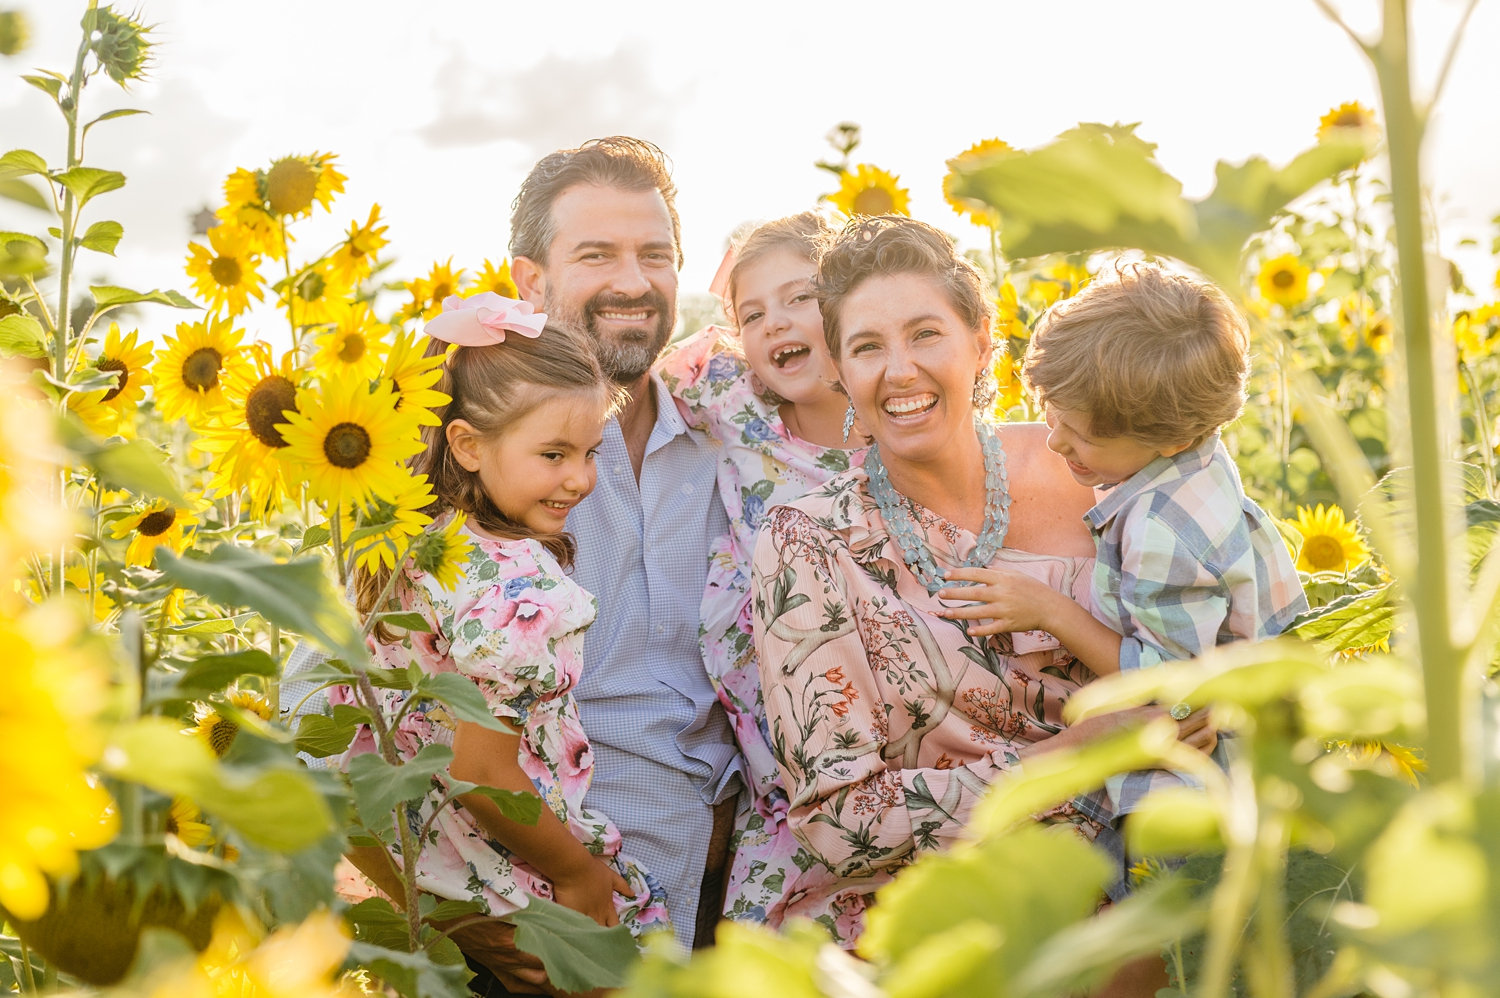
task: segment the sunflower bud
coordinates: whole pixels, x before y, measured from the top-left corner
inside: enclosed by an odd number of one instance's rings
[[[94,31],[91,37],[90,50],[98,61],[100,68],[116,82],[123,86],[127,81],[142,78],[150,58],[151,40],[146,36],[153,26],[146,26],[130,17],[120,15],[107,5],[95,11]]]
[[[0,56],[12,56],[23,50],[28,45],[30,33],[29,25],[23,13],[18,10],[0,11]]]

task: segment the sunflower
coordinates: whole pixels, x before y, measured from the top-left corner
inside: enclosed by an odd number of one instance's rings
[[[247,229],[226,222],[211,227],[207,233],[210,249],[191,242],[185,271],[194,281],[197,292],[214,309],[224,309],[232,316],[244,312],[249,306],[249,299],[262,300],[262,279],[256,268],[258,264],[257,238]]]
[[[997,138],[978,142],[955,157],[946,161],[949,170],[943,179],[942,185],[944,198],[956,213],[971,220],[974,224],[991,228],[998,228],[1001,220],[995,209],[982,201],[971,198],[959,198],[953,191],[959,167],[972,165],[977,161],[1015,151],[1012,146]]]
[[[171,801],[164,830],[189,847],[205,847],[214,844],[214,836],[211,827],[202,820],[201,810],[188,798],[176,797]]]
[[[274,216],[304,217],[310,215],[315,201],[326,210],[330,209],[333,195],[342,192],[346,177],[336,170],[332,154],[315,153],[310,156],[288,156],[276,161],[263,175],[264,207]]]
[[[1492,354],[1500,343],[1500,336],[1494,335],[1486,328],[1487,323],[1473,312],[1461,311],[1453,316],[1452,331],[1460,362],[1470,367]]]
[[[1008,415],[1011,408],[1020,404],[1023,400],[1023,388],[1021,380],[1018,376],[1019,365],[1010,358],[1009,351],[997,350],[997,358],[993,365],[996,382],[998,388],[993,405],[993,413],[996,418],[1003,421]]]
[[[427,275],[406,283],[406,287],[413,297],[403,308],[401,314],[407,318],[429,319],[441,313],[443,300],[449,296],[460,293],[466,271],[461,268],[454,272],[451,257],[442,264],[434,263]]]
[[[286,244],[295,241],[278,219],[271,215],[264,205],[264,176],[260,172],[239,168],[227,177],[224,186],[225,204],[215,213],[222,223],[231,225],[244,234],[252,251],[273,260],[281,260],[285,257]]]
[[[1031,276],[1028,291],[1041,302],[1044,309],[1059,301],[1068,299],[1077,294],[1090,281],[1090,275],[1086,267],[1065,259],[1054,264],[1045,270]]]
[[[473,287],[469,291],[473,293],[489,291],[513,299],[518,298],[519,294],[511,274],[508,260],[502,259],[497,266],[487,259],[482,262],[482,266]]]
[[[401,488],[406,472],[398,463],[422,450],[418,424],[409,410],[398,412],[396,395],[383,381],[372,391],[366,382],[355,379],[328,379],[317,392],[299,392],[297,411],[287,413],[287,421],[277,427],[287,442],[286,458],[298,464],[305,477],[310,495],[337,507],[348,501],[368,502],[371,495],[391,501]]]
[[[253,364],[234,369],[224,380],[225,407],[200,427],[195,447],[214,455],[209,466],[213,476],[209,487],[219,496],[249,487],[253,516],[262,517],[279,507],[283,498],[297,489],[296,485],[289,488],[279,454],[287,445],[277,426],[285,421],[285,413],[296,408],[298,390],[302,387],[303,375],[294,367],[292,351],[285,352],[279,362],[274,362],[270,345],[259,341],[248,348]]]
[[[158,498],[147,502],[130,515],[114,523],[111,529],[114,539],[131,538],[125,557],[127,565],[152,565],[156,548],[165,546],[175,554],[180,554],[191,542],[193,532],[185,529],[199,524],[198,514],[202,511],[202,504],[190,501],[185,505],[175,505],[165,499]]]
[[[1341,507],[1318,504],[1315,509],[1298,505],[1297,519],[1285,521],[1298,530],[1303,540],[1296,564],[1297,569],[1306,572],[1335,572],[1346,573],[1369,558],[1369,550],[1359,536],[1355,524],[1347,522]]]
[[[431,387],[442,378],[445,353],[424,356],[419,344],[424,348],[427,341],[425,336],[419,340],[414,332],[401,331],[397,334],[379,376],[382,383],[388,383],[396,397],[396,407],[403,412],[409,412],[420,425],[441,426],[441,418],[435,413],[451,401],[451,397]]]
[[[452,590],[465,571],[465,564],[472,545],[471,539],[459,533],[466,520],[466,514],[461,511],[454,513],[452,520],[440,529],[426,531],[414,543],[411,554],[412,562],[417,569],[432,576],[443,589]]]
[[[195,709],[192,728],[187,729],[187,733],[202,740],[219,758],[223,758],[231,747],[238,733],[240,727],[237,722],[225,716],[212,706],[200,702]]]
[[[1295,307],[1308,297],[1308,279],[1311,271],[1293,254],[1284,254],[1264,262],[1257,277],[1257,286],[1262,297],[1269,302],[1287,308]]]
[[[275,285],[279,295],[278,304],[288,309],[291,322],[299,328],[339,322],[350,307],[349,296],[352,286],[336,277],[328,264],[320,262],[304,269],[291,280],[288,295],[288,282],[284,280]]]
[[[377,320],[367,302],[356,302],[342,313],[335,328],[319,336],[316,341],[316,350],[311,361],[316,373],[338,377],[348,376],[369,381],[378,378],[387,347],[382,339],[390,328]]]
[[[329,268],[335,278],[345,284],[353,286],[371,274],[377,252],[389,243],[384,234],[388,227],[380,224],[380,205],[374,204],[365,223],[352,222],[346,237],[335,250],[329,261]]]
[[[5,801],[0,813],[0,904],[10,915],[31,920],[42,915],[49,902],[47,876],[66,877],[77,871],[77,852],[102,847],[115,837],[120,816],[101,782],[88,773],[104,745],[95,721],[109,698],[107,664],[86,653],[76,642],[81,623],[67,607],[55,602],[21,615],[0,614],[0,730],[6,734],[0,752],[0,793]]]
[[[116,387],[106,391],[100,400],[103,405],[115,411],[121,423],[127,423],[144,399],[145,388],[152,383],[151,369],[152,350],[150,342],[137,344],[138,330],[122,335],[119,324],[111,322],[104,343],[92,366],[97,370],[118,372]]]
[[[1375,311],[1362,296],[1354,295],[1341,300],[1337,319],[1346,349],[1354,350],[1362,340],[1378,354],[1388,354],[1392,347],[1392,323],[1385,313]]]
[[[352,503],[342,508],[341,532],[345,542],[346,555],[354,558],[358,567],[373,575],[381,568],[394,569],[397,556],[406,550],[408,539],[420,535],[433,518],[421,512],[433,502],[434,496],[428,479],[422,475],[408,476],[391,500],[373,498],[365,503]]]
[[[853,171],[843,171],[839,190],[828,196],[828,200],[847,216],[863,215],[908,214],[909,191],[898,185],[899,177],[869,164],[858,164]]]
[[[1357,102],[1345,102],[1320,117],[1316,138],[1321,143],[1335,138],[1348,137],[1359,137],[1371,142],[1379,136],[1379,127],[1374,111]]]
[[[180,323],[176,329],[177,337],[165,337],[166,348],[158,352],[154,373],[156,388],[156,401],[164,419],[170,422],[184,418],[196,424],[225,405],[223,383],[226,375],[247,365],[239,345],[243,334],[233,328],[231,319],[210,316],[197,323]]]
[[[263,721],[269,722],[272,712],[272,708],[268,699],[262,694],[255,691],[235,688],[229,691],[228,696],[229,702],[242,711],[253,714]]]

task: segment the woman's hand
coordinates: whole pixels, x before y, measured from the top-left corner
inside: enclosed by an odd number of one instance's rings
[[[945,578],[949,583],[972,582],[970,586],[950,585],[935,593],[940,600],[971,601],[973,605],[943,608],[938,614],[949,619],[989,622],[968,624],[967,634],[978,636],[1033,630],[1051,630],[1050,623],[1059,600],[1071,602],[1067,597],[1031,576],[1009,569],[959,567],[946,571]]]
[[[635,897],[635,893],[625,878],[604,860],[593,856],[589,861],[553,878],[554,900],[558,903],[586,915],[606,928],[619,924],[613,897],[616,893],[626,897]]]

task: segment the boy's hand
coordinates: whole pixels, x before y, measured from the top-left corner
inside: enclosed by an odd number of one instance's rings
[[[961,567],[950,570],[944,576],[949,583],[971,582],[975,585],[949,585],[935,594],[940,600],[969,601],[974,605],[947,607],[938,612],[943,618],[988,622],[968,624],[967,634],[978,636],[1033,630],[1051,630],[1052,610],[1059,600],[1071,602],[1066,596],[1026,574],[1008,569],[976,568]]]

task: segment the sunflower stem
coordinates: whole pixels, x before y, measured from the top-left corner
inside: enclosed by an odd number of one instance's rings
[[[22,979],[17,982],[21,993],[34,993],[39,991],[31,963],[31,955],[28,947],[24,940],[18,938],[22,968]]]
[[[295,350],[300,350],[301,344],[294,315],[294,291],[290,261],[289,245],[286,234],[286,216],[278,216],[278,230],[283,256],[284,272],[286,276],[286,302],[287,312],[291,333],[291,341]]]
[[[1477,718],[1464,708],[1465,658],[1455,639],[1453,609],[1454,598],[1450,551],[1449,462],[1453,412],[1439,405],[1440,363],[1427,275],[1427,247],[1420,165],[1424,128],[1412,95],[1408,50],[1408,10],[1405,0],[1384,0],[1382,37],[1376,49],[1374,63],[1387,125],[1390,177],[1402,319],[1399,347],[1406,373],[1407,413],[1416,517],[1415,585],[1411,585],[1427,710],[1427,751],[1432,785],[1473,781],[1476,753],[1472,753]]]
[[[343,541],[341,525],[341,515],[342,501],[333,504],[330,514],[330,535],[334,549],[340,589],[346,591],[348,587],[348,567],[345,562]]]
[[[1477,6],[1478,0],[1469,0],[1453,32],[1432,92],[1422,112],[1424,120],[1427,113],[1439,100],[1446,85],[1461,40],[1469,20]]]

